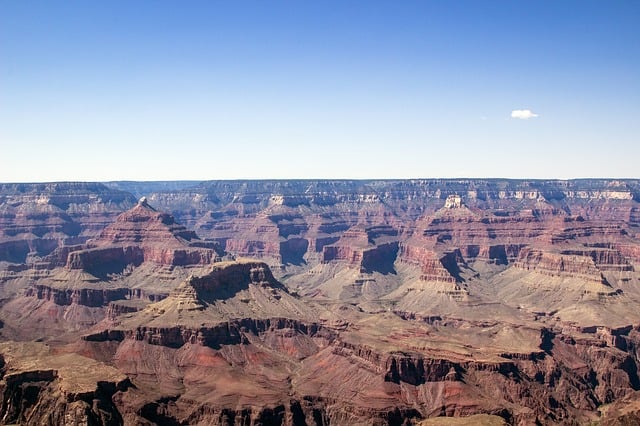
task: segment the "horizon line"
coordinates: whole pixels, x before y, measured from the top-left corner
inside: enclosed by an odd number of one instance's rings
[[[640,177],[585,177],[563,178],[550,177],[546,178],[535,177],[497,177],[432,177],[376,178],[225,178],[203,179],[151,179],[147,180],[125,179],[95,180],[64,180],[20,181],[0,181],[0,185],[15,184],[51,184],[74,183],[98,183],[103,184],[123,182],[138,183],[186,182],[193,183],[216,182],[246,182],[253,181],[257,182],[272,181],[305,181],[309,182],[326,181],[346,182],[351,181],[359,182],[382,181],[476,181],[482,180],[493,181],[499,180],[508,181],[583,181],[587,180],[620,181],[639,181]]]

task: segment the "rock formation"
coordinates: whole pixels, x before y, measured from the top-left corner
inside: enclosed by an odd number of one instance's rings
[[[88,242],[87,249],[74,251],[68,254],[66,265],[67,269],[77,269],[92,270],[99,269],[105,264],[133,265],[138,266],[144,262],[152,262],[160,265],[173,266],[204,265],[212,263],[219,254],[215,249],[215,244],[201,241],[193,231],[189,231],[183,226],[177,224],[171,215],[157,211],[143,198],[135,207],[120,215],[115,222],[104,229],[98,237]]]
[[[54,354],[42,343],[5,342],[0,344],[0,393],[3,397],[0,401],[0,416],[3,424],[123,424],[122,416],[114,404],[112,398],[118,392],[126,391],[131,385],[127,376],[115,369],[104,364],[76,354]]]
[[[114,222],[106,227],[95,237],[80,245],[59,247],[32,267],[7,276],[8,282],[14,282],[23,288],[16,288],[17,294],[4,306],[5,320],[15,328],[13,337],[24,338],[23,325],[29,322],[41,324],[30,331],[37,337],[42,334],[57,335],[81,330],[100,321],[107,316],[108,304],[123,300],[140,300],[150,302],[164,298],[192,269],[197,270],[206,267],[219,259],[222,252],[215,242],[200,240],[195,233],[176,223],[171,215],[157,211],[143,198],[137,205],[119,215]],[[55,325],[47,325],[45,320],[53,316],[57,318]]]
[[[2,423],[60,423],[64,419],[91,424],[429,424],[433,417],[457,418],[460,424],[633,424],[638,415],[640,324],[640,180],[495,180],[319,181],[228,181],[195,183],[23,184],[0,185],[0,286]],[[70,362],[88,368],[65,369]]]

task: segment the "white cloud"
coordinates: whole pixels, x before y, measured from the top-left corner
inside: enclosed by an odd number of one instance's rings
[[[521,119],[528,120],[526,119],[534,118],[538,117],[538,114],[534,113],[530,110],[526,109],[522,110],[514,110],[510,113],[512,118]]]

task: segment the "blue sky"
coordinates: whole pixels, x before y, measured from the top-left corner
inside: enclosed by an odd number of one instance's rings
[[[115,1],[42,2],[0,1],[0,181],[123,180],[282,178],[528,177],[535,178],[640,177],[640,1],[625,1]],[[519,116],[538,115],[527,119],[511,118],[513,110],[529,110]]]

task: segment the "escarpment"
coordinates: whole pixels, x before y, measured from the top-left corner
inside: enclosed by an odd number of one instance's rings
[[[52,317],[57,318],[56,323],[64,330],[77,330],[96,323],[109,316],[109,303],[133,299],[146,304],[166,297],[192,270],[197,271],[219,261],[222,251],[215,242],[199,240],[195,233],[176,223],[171,215],[157,211],[143,199],[137,205],[123,213],[96,237],[82,244],[57,248],[39,263],[7,278],[27,283],[4,307],[7,319],[16,330],[14,337],[24,336],[23,327],[30,322],[42,323]],[[46,325],[41,325],[37,334],[46,334]],[[59,330],[51,335],[59,335]]]
[[[582,255],[582,252],[577,252],[569,251],[562,253],[555,253],[530,249],[524,249],[514,265],[517,268],[534,271],[552,276],[559,276],[574,277],[591,281],[604,282],[604,278],[600,270],[591,256]]]
[[[195,233],[176,223],[174,218],[166,213],[159,212],[150,206],[146,199],[142,199],[135,207],[121,214],[113,224],[106,227],[97,238],[89,241],[87,249],[69,253],[66,266],[70,269],[84,269],[99,268],[101,263],[109,263],[125,265],[132,264],[137,266],[144,262],[152,262],[157,264],[173,266],[202,265],[210,264],[221,254],[221,250],[216,251],[217,245],[212,242],[207,243],[200,240]]]
[[[88,358],[75,354],[54,354],[44,344],[34,343],[5,342],[0,344],[0,354],[2,358],[2,376],[0,382],[0,412],[3,423],[32,425],[43,424],[64,424],[70,421],[88,424],[123,424],[123,417],[111,398],[117,393],[125,391],[132,385],[128,378],[114,368]]]
[[[343,262],[351,268],[355,268],[365,272],[389,272],[393,270],[398,251],[398,231],[389,225],[380,225],[367,227],[357,226],[345,231],[340,239],[333,243],[322,245],[322,263]]]
[[[326,180],[16,184],[0,184],[0,413],[3,423],[36,424],[280,424],[284,425],[373,424],[419,424],[434,417],[469,417],[468,422],[489,418],[508,424],[625,424],[638,417],[640,324],[640,182],[636,180],[575,180],[436,179],[430,180]]]
[[[122,212],[135,204],[135,198],[127,192],[111,189],[100,183],[47,183],[45,184],[0,184],[0,262],[5,261],[17,263],[32,263],[49,254],[56,248],[66,245],[82,243],[99,232]]]

